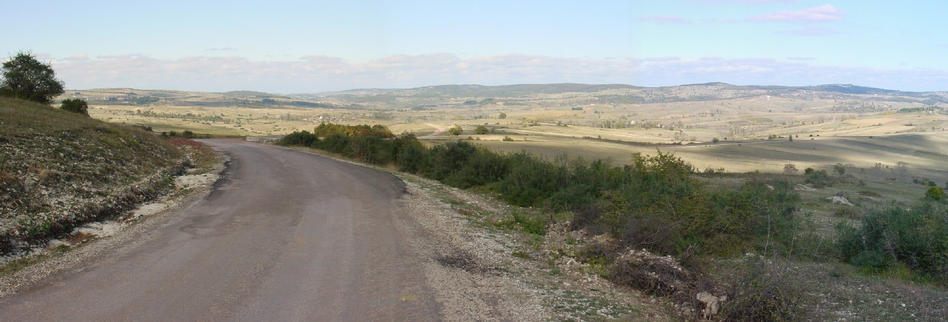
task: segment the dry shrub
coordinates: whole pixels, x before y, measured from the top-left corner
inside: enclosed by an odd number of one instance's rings
[[[750,260],[735,274],[727,293],[729,300],[722,305],[722,319],[729,321],[775,321],[798,320],[804,316],[801,311],[804,298],[804,292],[799,282],[794,277],[790,269],[778,263],[770,262],[755,258]]]
[[[673,254],[677,252],[676,243],[680,238],[676,224],[668,218],[659,216],[639,216],[627,218],[626,223],[621,227],[621,239],[624,246],[634,249],[648,249],[655,252],[666,254]]]
[[[653,254],[645,250],[630,250],[617,258],[611,270],[610,278],[613,282],[640,290],[648,294],[660,296],[669,296],[676,303],[686,305],[691,308],[697,307],[695,295],[698,288],[698,275],[686,269],[673,256],[661,256]]]

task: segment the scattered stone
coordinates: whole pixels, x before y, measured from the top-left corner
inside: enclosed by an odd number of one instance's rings
[[[834,196],[827,197],[826,199],[831,201],[834,204],[840,204],[848,206],[855,206],[848,199],[842,196],[838,196],[834,195]]]

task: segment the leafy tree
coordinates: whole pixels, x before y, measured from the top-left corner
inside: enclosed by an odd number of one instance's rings
[[[449,129],[448,132],[450,134],[454,136],[458,136],[462,134],[463,133],[463,129],[458,125],[455,125],[455,126]]]
[[[63,83],[55,78],[55,73],[50,66],[39,61],[31,54],[21,52],[2,64],[3,74],[3,79],[0,83],[1,92],[12,97],[30,100],[47,104],[51,102],[52,98],[64,92],[63,87]]]
[[[488,128],[482,125],[478,125],[480,126],[477,126],[474,132],[476,133],[474,134],[487,134],[490,132]]]
[[[77,98],[75,99],[68,99],[64,100],[61,104],[61,109],[72,112],[82,114],[88,116],[88,105],[86,101],[82,99]]]
[[[946,194],[945,194],[944,190],[939,187],[935,186],[936,187],[931,187],[926,191],[925,196],[928,199],[939,201],[940,200],[945,199]]]
[[[840,163],[836,163],[838,164],[833,165],[833,168],[836,173],[841,176],[845,174],[846,170],[846,166]]]
[[[506,113],[502,112],[500,114],[499,112],[498,118],[501,119],[506,119],[507,115]]]

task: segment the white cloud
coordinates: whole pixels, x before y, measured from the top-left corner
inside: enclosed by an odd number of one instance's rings
[[[813,7],[797,11],[787,10],[752,17],[748,20],[754,21],[767,22],[771,21],[788,22],[805,22],[803,23],[837,21],[842,19],[844,15],[842,11],[830,4],[826,4],[821,6]]]
[[[70,89],[113,87],[215,91],[246,89],[283,93],[315,92],[359,88],[392,88],[447,84],[502,84],[572,82],[585,83],[621,83],[650,86],[720,81],[738,84],[805,85],[829,83],[846,83],[906,90],[945,90],[944,84],[948,84],[948,71],[913,69],[891,70],[814,65],[808,60],[790,58],[781,60],[767,58],[743,59],[712,57],[697,59],[669,57],[606,59],[566,58],[517,54],[464,58],[451,54],[393,56],[365,62],[354,62],[331,56],[308,56],[290,61],[254,61],[239,57],[189,57],[167,60],[138,55],[96,57],[70,57],[53,60],[53,68]]]

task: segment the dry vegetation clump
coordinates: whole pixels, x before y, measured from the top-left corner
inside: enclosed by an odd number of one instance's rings
[[[4,183],[0,192],[0,253],[6,253],[69,231],[79,224],[112,216],[140,202],[154,198],[163,191],[173,186],[172,176],[182,172],[189,162],[175,145],[138,129],[106,123],[44,105],[15,99],[0,99],[0,179]]]
[[[728,281],[727,302],[721,306],[722,319],[728,321],[776,321],[803,320],[805,312],[802,307],[808,297],[804,293],[801,283],[794,276],[789,268],[776,262],[764,260],[756,256],[745,260],[738,267],[737,272],[732,273]]]

